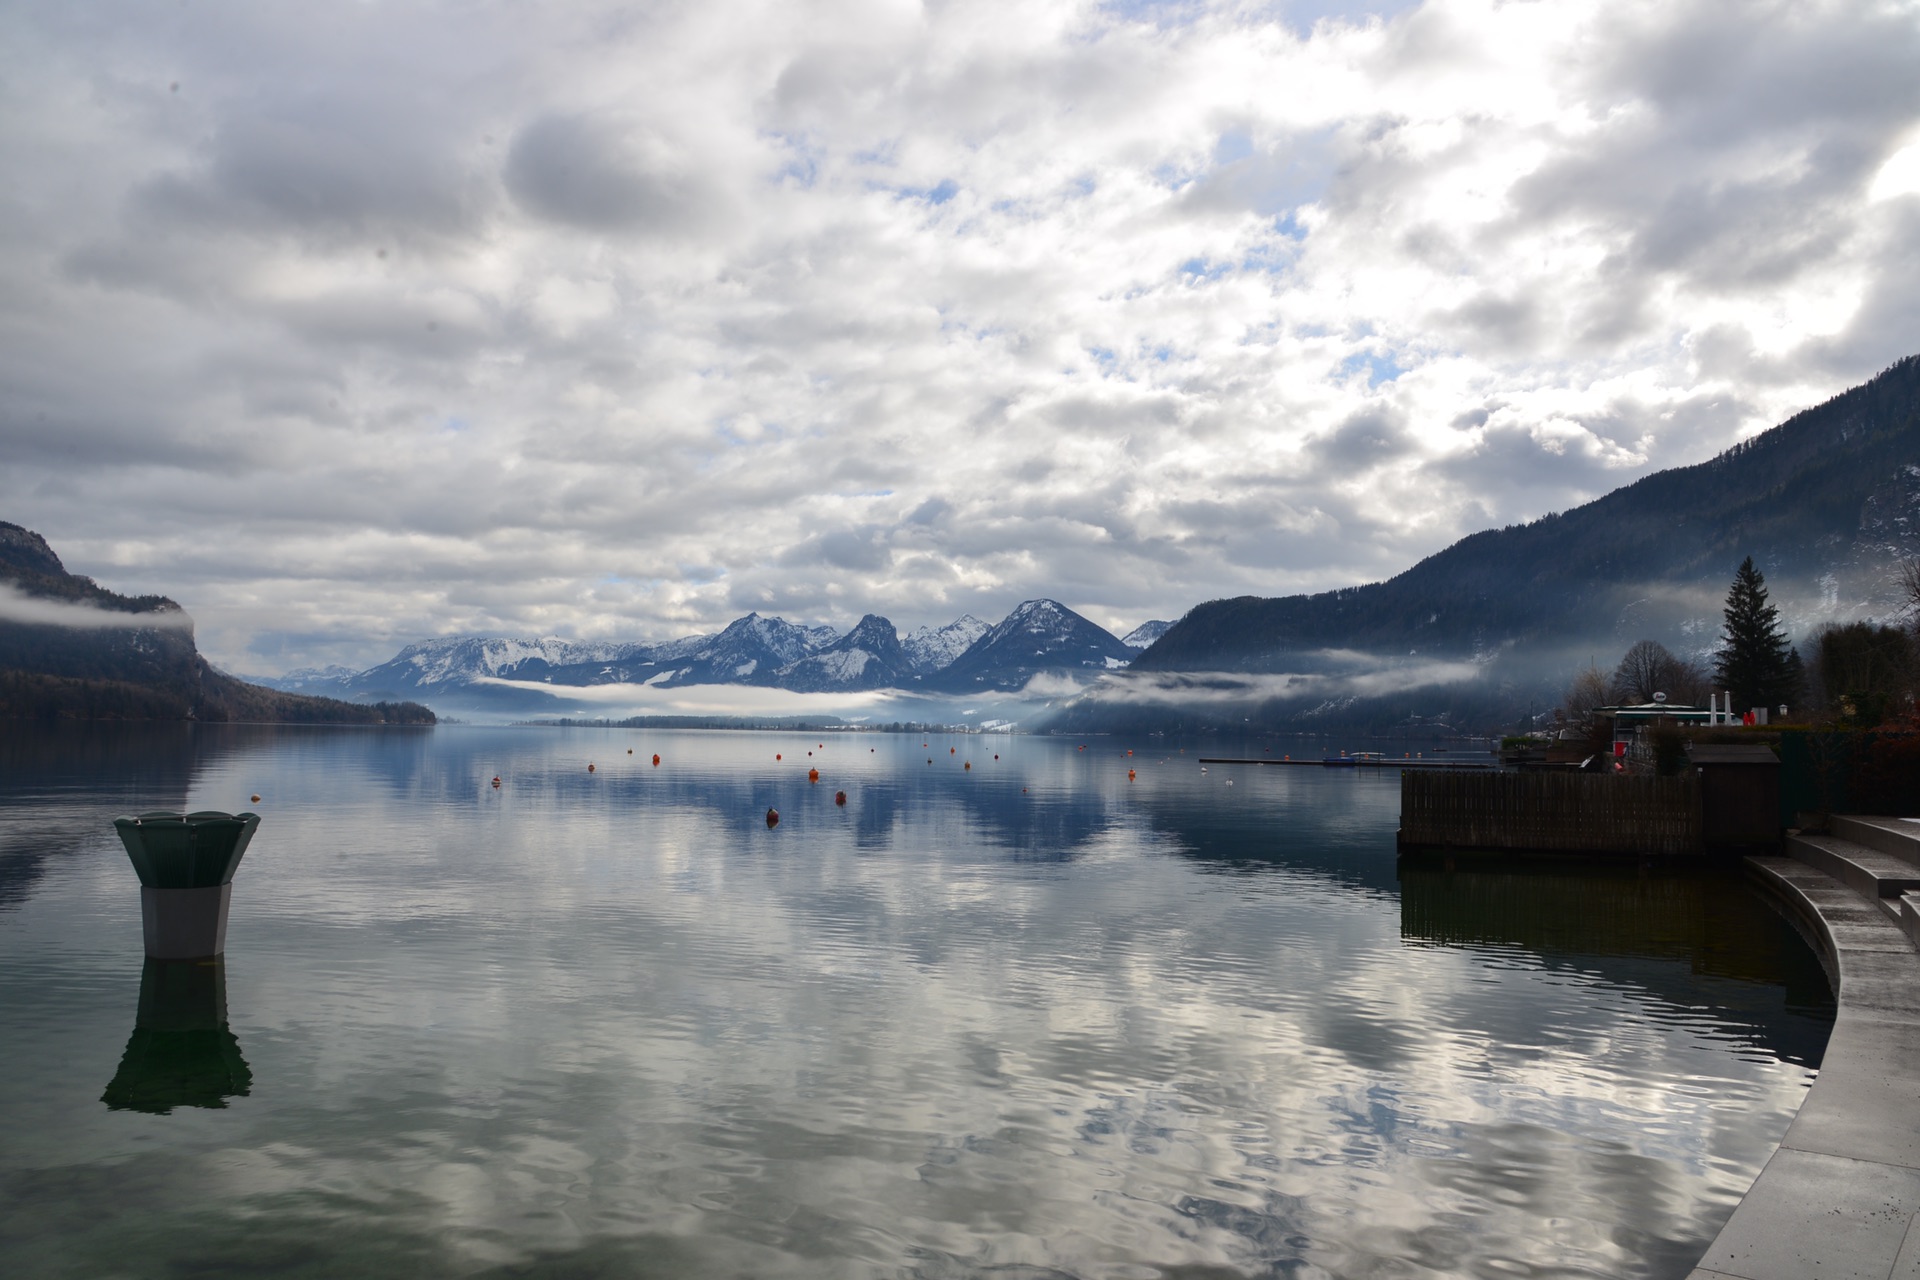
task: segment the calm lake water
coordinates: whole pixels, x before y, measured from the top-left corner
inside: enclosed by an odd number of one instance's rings
[[[1007,737],[527,729],[28,728],[0,727],[0,1270],[11,1276],[1258,1277],[1684,1276],[1772,1150],[1815,1073],[1833,1010],[1804,942],[1735,878],[1396,869],[1396,773],[1197,766],[1195,743]],[[136,878],[108,823],[115,814],[154,808],[256,809],[264,822],[239,871],[224,964],[145,969]]]

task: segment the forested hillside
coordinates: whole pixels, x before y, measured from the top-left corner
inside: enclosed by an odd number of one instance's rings
[[[1743,556],[1755,557],[1790,623],[1825,612],[1843,620],[1895,606],[1894,561],[1920,552],[1920,357],[1908,357],[1874,379],[1700,465],[1659,472],[1574,510],[1468,537],[1386,582],[1303,596],[1218,600],[1195,607],[1133,663],[1135,671],[1297,671],[1302,654],[1335,649],[1471,659],[1527,642],[1560,646],[1651,636],[1697,650],[1712,644],[1720,595]]]
[[[213,669],[196,650],[191,620],[176,602],[160,595],[124,596],[100,587],[89,578],[68,573],[44,538],[20,526],[0,521],[0,719],[45,718],[432,724],[433,712],[412,702],[362,705],[280,692],[243,682]]]

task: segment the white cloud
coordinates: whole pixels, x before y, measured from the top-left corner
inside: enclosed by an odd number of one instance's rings
[[[872,609],[907,627],[1051,594],[1121,629],[1213,596],[1323,588],[1387,575],[1473,529],[1565,507],[1660,466],[1700,459],[1908,353],[1919,213],[1900,185],[1920,114],[1920,27],[1910,6],[1435,2],[1378,16],[1238,6],[719,4],[636,14],[620,7],[293,10],[15,7],[0,17],[0,157],[18,180],[0,203],[0,516],[40,530],[82,572],[188,601],[212,656],[242,670],[377,659],[420,635],[480,631],[658,638],[719,625],[750,606],[843,625]]]
[[[103,609],[90,605],[27,595],[9,584],[0,582],[0,621],[84,629],[191,629],[194,621],[182,610],[165,608],[135,613]]]

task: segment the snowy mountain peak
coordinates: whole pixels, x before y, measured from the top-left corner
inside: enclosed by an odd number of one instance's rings
[[[1152,620],[1142,624],[1122,638],[1122,643],[1133,648],[1144,649],[1151,646],[1156,641],[1172,626],[1172,622],[1161,620]]]
[[[931,673],[944,669],[989,630],[989,625],[967,613],[953,622],[937,629],[923,626],[901,638],[900,643],[910,659],[916,672]]]

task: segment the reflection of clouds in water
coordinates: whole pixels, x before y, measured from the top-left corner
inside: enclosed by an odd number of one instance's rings
[[[1651,1273],[1708,1239],[1796,1106],[1808,1073],[1734,1052],[1708,1014],[1684,1014],[1642,989],[1523,952],[1404,945],[1390,881],[1353,891],[1352,851],[1325,852],[1312,823],[1262,865],[1276,825],[1308,814],[1390,860],[1391,807],[1351,775],[1243,776],[1230,802],[1188,764],[1129,789],[1121,766],[1045,742],[998,742],[1004,777],[927,775],[918,741],[831,742],[822,767],[861,804],[868,788],[886,793],[884,829],[832,808],[831,791],[775,773],[771,755],[797,735],[662,735],[674,774],[626,764],[625,734],[431,734],[427,751],[338,735],[223,756],[196,780],[194,799],[265,775],[276,804],[241,883],[230,944],[252,987],[234,1011],[259,1083],[218,1154],[184,1157],[231,1211],[302,1230],[411,1241],[371,1269],[445,1250],[463,1265],[505,1264],[541,1251],[580,1261],[676,1241],[680,1268],[708,1274],[966,1274],[991,1262],[1106,1276],[1140,1264],[1362,1274],[1398,1257],[1442,1273],[1575,1264],[1603,1274]],[[1211,805],[1226,833],[1204,861],[1188,843]],[[787,820],[771,834],[751,820],[772,788]],[[1067,860],[1023,856],[1062,836]]]

